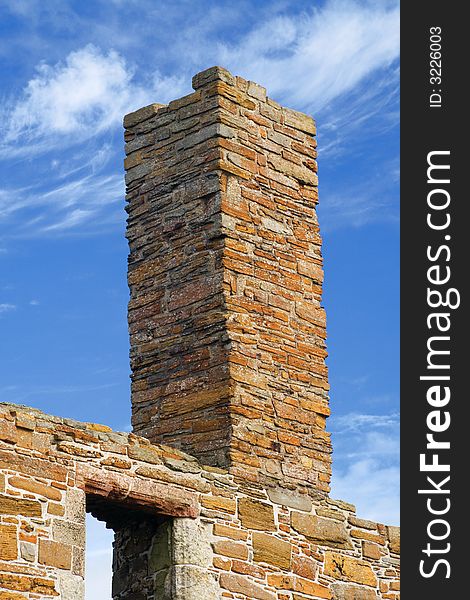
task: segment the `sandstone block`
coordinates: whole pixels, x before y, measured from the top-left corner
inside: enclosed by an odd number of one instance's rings
[[[237,594],[241,594],[249,598],[259,600],[276,600],[276,595],[269,591],[264,589],[261,585],[255,583],[243,576],[231,573],[222,573],[220,576],[220,586],[225,589]]]
[[[292,568],[293,572],[301,577],[312,580],[315,580],[317,573],[318,569],[317,562],[305,556],[299,556],[297,555],[293,557]]]
[[[11,590],[17,592],[30,592],[37,595],[49,597],[50,596],[59,596],[59,592],[56,590],[54,581],[41,577],[30,577],[16,574],[4,573],[0,573],[0,587],[7,590]],[[5,600],[10,600],[16,595],[8,596],[4,596]],[[24,594],[20,596],[24,599]]]
[[[248,560],[248,549],[246,545],[237,542],[225,540],[221,540],[213,543],[212,545],[215,553],[229,557],[244,560]]]
[[[243,530],[232,527],[227,526],[217,523],[215,523],[213,527],[213,533],[215,536],[226,537],[236,540],[243,540],[245,541],[248,537],[248,532],[243,531]]]
[[[154,103],[147,106],[141,108],[131,113],[127,114],[124,118],[124,128],[130,128],[136,125],[141,122],[153,117],[157,113],[158,109],[165,105]]]
[[[351,547],[349,535],[344,523],[334,520],[298,512],[292,512],[291,517],[291,525],[295,530],[311,540],[319,543],[331,546],[337,546],[346,548]]]
[[[14,498],[3,495],[0,495],[0,514],[30,517],[40,517],[42,514],[42,510],[41,505],[38,501]]]
[[[238,573],[251,576],[255,578],[262,579],[264,580],[266,576],[266,570],[262,568],[252,564],[248,562],[244,562],[239,560],[232,560],[232,571]]]
[[[336,583],[331,586],[334,600],[377,600],[377,596],[375,591],[369,588],[361,587],[356,585],[350,584],[344,584]]]
[[[58,516],[64,516],[65,514],[65,507],[62,505],[58,503],[53,502],[49,502],[47,506],[47,513],[51,515]]]
[[[374,560],[379,560],[382,556],[379,545],[369,541],[362,541],[362,553],[365,558],[370,558]]]
[[[21,593],[13,592],[0,591],[0,600],[24,600],[25,596]]]
[[[14,476],[15,477],[10,477],[9,481],[10,485],[19,489],[25,490],[30,492],[47,498],[52,500],[59,501],[62,499],[62,495],[61,491],[51,486],[45,485],[32,480]]]
[[[39,542],[39,553],[38,557],[39,563],[44,564],[48,566],[55,567],[62,569],[70,570],[72,565],[72,547],[68,545],[50,540],[40,539]]]
[[[310,512],[312,508],[312,502],[308,496],[304,494],[300,494],[279,488],[268,488],[268,495],[270,499],[273,503],[282,505],[299,510]]]
[[[253,542],[254,560],[260,563],[264,562],[278,567],[284,569],[290,569],[291,561],[291,545],[287,542],[270,535],[262,533],[254,532],[253,535]]]
[[[231,514],[235,514],[236,510],[236,500],[220,496],[204,496],[201,500],[202,505],[207,508],[212,510],[226,512]]]
[[[282,111],[284,118],[284,123],[288,126],[311,135],[315,135],[316,131],[315,123],[312,117],[302,113],[296,111],[292,109],[283,108]]]
[[[375,542],[378,544],[383,545],[385,544],[385,540],[384,536],[368,531],[364,531],[355,529],[352,529],[350,533],[351,537],[370,541]]]
[[[369,563],[355,558],[330,551],[326,551],[325,555],[324,570],[324,574],[338,579],[375,587],[377,584],[377,579]]]
[[[238,515],[244,528],[265,531],[274,531],[276,528],[274,518],[274,511],[272,505],[260,501],[247,498],[240,498],[238,502]]]
[[[355,527],[356,527],[377,531],[377,523],[374,522],[369,520],[359,518],[354,515],[350,515],[348,519],[349,523]]]
[[[17,536],[17,529],[15,526],[5,525],[0,525],[0,560],[16,560],[18,555]]]
[[[395,553],[400,554],[400,528],[395,526],[387,526],[387,532],[389,543],[391,553]]]

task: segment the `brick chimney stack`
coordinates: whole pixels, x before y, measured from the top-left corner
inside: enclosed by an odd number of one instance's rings
[[[323,277],[320,236],[316,212],[317,192],[315,125],[311,117],[283,107],[266,97],[265,88],[233,75],[218,66],[193,77],[194,93],[165,105],[153,104],[125,116],[127,208],[129,214],[127,235],[130,248],[128,279],[130,288],[129,318],[132,378],[132,419],[134,431],[154,442],[175,446],[200,459],[204,464],[228,468],[237,479],[252,485],[276,486],[301,492],[325,494],[329,491],[331,445],[324,424],[329,413],[325,316],[321,303]]]

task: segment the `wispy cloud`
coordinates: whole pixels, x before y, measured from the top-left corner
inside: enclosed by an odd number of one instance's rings
[[[372,459],[364,459],[351,464],[345,471],[333,472],[332,485],[332,497],[349,501],[355,504],[360,517],[395,525],[399,524],[399,494],[400,474],[398,465],[384,466],[380,461]]]
[[[47,190],[41,189],[42,184],[25,188],[0,190],[0,219],[10,223],[10,237],[31,237],[63,233],[82,228],[86,225],[88,233],[99,231],[106,225],[122,220],[123,212],[124,185],[122,177],[116,174],[98,175],[91,172],[62,183],[61,177],[52,180],[54,185]]]
[[[121,383],[115,382],[113,383],[106,383],[98,385],[57,385],[45,386],[30,384],[32,385],[17,385],[0,388],[0,395],[5,394],[2,401],[16,403],[23,403],[32,398],[45,395],[49,396],[60,395],[83,394],[83,393],[104,390],[119,386]]]
[[[121,127],[123,115],[157,99],[161,102],[168,102],[182,93],[189,83],[181,74],[177,73],[164,77],[158,69],[145,78],[146,84],[138,83],[134,69],[121,54],[112,49],[106,52],[94,45],[89,44],[71,52],[61,61],[53,65],[42,62],[37,65],[35,76],[28,81],[19,97],[9,99],[0,114],[2,121],[1,130],[0,156],[8,159],[39,154],[75,145],[91,138],[97,139],[104,132]],[[104,159],[105,155],[98,153],[93,158],[97,162]]]
[[[105,32],[102,24],[70,9],[67,18],[60,19],[62,29],[73,20],[87,26],[94,44],[83,44],[83,37],[77,37],[78,46],[59,60],[41,60],[19,95],[5,99],[0,115],[0,157],[28,170],[27,160],[41,161],[41,173],[30,171],[21,187],[5,183],[0,192],[0,216],[9,226],[9,236],[52,236],[100,232],[125,219],[118,202],[123,196],[122,169],[113,162],[122,146],[121,122],[124,114],[150,102],[166,102],[190,91],[190,73],[218,63],[241,75],[265,85],[272,97],[287,105],[314,114],[319,125],[320,152],[333,159],[350,151],[352,138],[356,152],[364,136],[356,136],[360,129],[369,136],[381,134],[397,124],[398,106],[399,7],[396,1],[379,3],[349,0],[328,0],[321,5],[302,11],[290,11],[281,4],[271,11],[271,16],[256,19],[251,27],[241,26],[239,7],[211,8],[202,27],[181,16],[182,4],[173,7],[168,17],[170,27],[181,21],[177,36],[165,55],[154,38],[157,13],[151,3],[143,2],[140,21],[145,43],[137,39],[135,25],[123,37],[121,20],[129,9],[126,2],[115,17],[107,19]],[[320,209],[324,231],[346,226],[360,227],[376,220],[397,220],[396,197],[383,187],[383,176],[380,180],[322,191]],[[40,3],[25,0],[9,4],[10,10],[23,19],[53,18]],[[228,38],[220,34],[226,9],[240,26]],[[110,6],[99,2],[101,15],[105,15]],[[169,36],[159,25],[159,36]],[[160,59],[149,61],[154,54]]]
[[[375,70],[389,67],[399,56],[399,12],[398,5],[391,7],[384,4],[363,3],[340,0],[328,1],[323,7],[292,16],[279,16],[250,31],[244,38],[232,44],[219,44],[219,55],[223,63],[257,81],[264,82],[273,95],[282,97],[285,102],[319,111],[324,109],[336,98],[350,91]]]
[[[333,430],[338,433],[351,432],[362,432],[366,428],[370,429],[373,428],[394,428],[398,427],[399,421],[399,415],[396,413],[382,415],[378,415],[354,413],[349,413],[345,415],[335,417],[334,420]]]
[[[212,64],[215,60],[237,73],[265,84],[272,95],[296,107],[327,115],[332,102],[353,90],[374,72],[389,68],[399,56],[399,5],[362,3],[343,0],[331,0],[321,7],[293,15],[280,15],[261,23],[227,43],[217,39],[217,29],[205,29],[197,49],[198,69]],[[114,50],[104,51],[96,46],[89,44],[72,52],[62,61],[52,65],[42,62],[36,67],[36,75],[29,80],[22,93],[4,113],[4,143],[9,147],[14,141],[17,152],[26,151],[21,141],[28,142],[28,152],[47,149],[47,144],[54,136],[71,143],[119,125],[124,113],[154,99],[165,102],[177,96],[188,84],[186,79],[187,64],[178,64],[170,76],[164,76],[157,67],[151,76],[136,71],[120,53]],[[381,94],[381,102],[376,99],[392,79],[396,87],[399,73],[395,70],[373,86],[363,89],[358,100],[351,105],[350,98],[345,114],[350,124],[383,110],[389,94]],[[181,33],[182,43],[191,44],[190,25]],[[338,129],[338,119],[330,116],[326,127]],[[352,109],[358,114],[352,119]]]
[[[334,182],[326,187],[322,187],[320,178],[320,193],[319,216],[322,232],[328,232],[333,231],[339,228],[348,227],[358,228],[373,222],[399,223],[399,192],[395,179],[395,174],[397,167],[397,161],[378,161],[375,169],[365,173],[355,174],[357,181],[352,183],[346,179]]]
[[[51,139],[56,141],[60,136],[69,144],[84,140],[120,123],[125,112],[132,108],[136,108],[144,102],[144,92],[131,83],[133,73],[122,56],[112,50],[106,53],[91,44],[71,53],[63,61],[52,66],[42,62],[36,67],[36,74],[27,84],[19,98],[4,110],[3,121],[6,125],[3,135],[3,151],[11,155],[12,145],[16,154],[27,153],[47,149]]]
[[[363,414],[355,412],[331,417],[330,426],[333,437],[334,452],[333,459],[332,496],[353,502],[357,507],[359,516],[370,519],[384,521],[390,524],[397,524],[399,520],[399,413],[383,414]]]
[[[3,314],[16,310],[16,305],[8,303],[0,303],[0,316]]]

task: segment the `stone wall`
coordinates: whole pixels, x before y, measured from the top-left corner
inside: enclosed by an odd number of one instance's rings
[[[115,531],[112,592],[114,600],[397,600],[399,596],[399,529],[358,518],[352,505],[328,497],[331,447],[324,420],[329,415],[324,312],[321,306],[322,265],[321,245],[315,208],[317,197],[314,128],[311,118],[274,103],[263,88],[216,67],[194,76],[194,93],[164,106],[153,104],[125,117],[128,225],[133,426],[144,437],[111,431],[108,427],[50,416],[32,408],[0,403],[0,600],[40,599],[84,600],[85,513],[89,512]]]
[[[229,598],[248,600],[303,600],[319,598],[343,600],[398,600],[399,529],[356,518],[353,505],[325,497],[313,501],[308,495],[262,488],[255,491],[239,484],[228,471],[199,464],[194,458],[166,446],[155,446],[133,434],[115,433],[106,427],[53,417],[32,409],[0,403],[0,600],[47,598],[84,600],[84,575],[85,511],[90,511],[116,530],[113,594],[116,600],[211,600]]]
[[[194,93],[165,105],[153,104],[125,117],[129,258],[129,322],[131,346],[133,429],[153,442],[167,443],[200,458],[202,462],[225,467],[245,482],[326,494],[329,490],[331,445],[324,423],[329,413],[325,339],[325,315],[321,302],[323,276],[321,242],[316,213],[317,191],[315,126],[311,117],[283,107],[268,98],[263,87],[215,67],[193,77]]]

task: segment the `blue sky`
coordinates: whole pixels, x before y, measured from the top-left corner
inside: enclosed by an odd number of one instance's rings
[[[122,115],[147,103],[169,101],[191,91],[191,75],[216,63],[267,87],[269,96],[287,106],[312,114],[318,126],[320,199],[319,218],[324,239],[325,281],[332,416],[328,423],[334,442],[333,496],[356,503],[360,515],[391,523],[398,522],[399,301],[399,34],[397,1],[195,1],[106,0],[72,1],[1,0],[0,5],[0,60],[2,75],[0,130],[0,260],[1,400],[33,405],[47,412],[108,424],[119,431],[130,427],[126,265]]]

